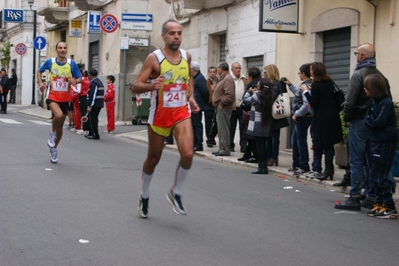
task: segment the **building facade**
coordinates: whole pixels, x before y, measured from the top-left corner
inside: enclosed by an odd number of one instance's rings
[[[45,36],[47,41],[47,51],[41,51],[37,56],[38,67],[45,57],[55,56],[55,44],[62,39],[68,43],[69,56],[85,69],[97,68],[101,79],[110,74],[116,76],[117,100],[116,120],[129,121],[132,115],[132,105],[130,88],[141,68],[147,55],[164,44],[160,37],[162,23],[168,19],[177,19],[183,26],[183,41],[181,48],[188,50],[192,55],[193,59],[200,62],[202,72],[206,74],[208,66],[213,66],[221,61],[242,63],[244,76],[249,66],[263,67],[271,62],[278,66],[281,76],[286,76],[296,84],[300,83],[297,74],[299,66],[306,62],[321,61],[325,63],[329,74],[343,90],[347,89],[348,82],[356,64],[356,57],[352,54],[361,43],[371,43],[375,45],[378,68],[386,75],[390,82],[394,99],[399,99],[399,92],[395,88],[397,77],[395,65],[399,57],[394,50],[398,45],[399,40],[397,26],[399,7],[396,0],[335,0],[292,0],[288,1],[256,0],[102,0],[35,0],[33,7],[38,13],[37,34]],[[0,47],[7,41],[14,45],[20,42],[26,43],[29,51],[23,56],[18,56],[12,47],[10,68],[15,67],[19,76],[25,78],[20,84],[21,104],[30,104],[32,96],[32,23],[28,22],[18,26],[7,23],[1,30]],[[259,32],[260,5],[280,4],[283,2],[298,6],[298,33],[266,32]],[[94,21],[89,14],[112,14],[119,21],[115,31],[109,33],[102,30],[97,33],[88,32]],[[27,0],[6,0],[0,3],[0,8],[9,7],[30,10]],[[149,14],[153,16],[139,25],[126,20],[126,16]],[[79,20],[82,24],[82,33],[78,37],[71,34],[70,20]],[[290,127],[281,134],[281,148],[290,147]]]

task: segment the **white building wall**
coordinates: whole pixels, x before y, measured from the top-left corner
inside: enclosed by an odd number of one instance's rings
[[[210,44],[210,35],[227,34],[227,43],[226,47],[227,51],[227,57],[226,61],[230,64],[237,61],[243,65],[243,74],[246,74],[246,58],[249,57],[264,55],[264,65],[276,62],[276,33],[266,33],[258,31],[259,17],[259,9],[253,7],[250,2],[246,2],[239,5],[229,7],[225,9],[215,9],[192,16],[189,23],[183,25],[183,40],[182,47],[191,53],[194,61],[200,62],[202,72],[206,74],[207,68],[211,65],[215,65],[219,62],[218,53],[212,53],[212,48]]]

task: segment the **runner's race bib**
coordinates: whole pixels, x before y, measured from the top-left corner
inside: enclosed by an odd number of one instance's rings
[[[187,85],[185,84],[166,84],[168,85],[164,85],[163,92],[163,107],[168,108],[173,108],[180,107],[186,105],[187,98],[186,95],[186,91]]]
[[[54,77],[52,83],[53,92],[54,91],[68,91],[68,79],[64,77]]]

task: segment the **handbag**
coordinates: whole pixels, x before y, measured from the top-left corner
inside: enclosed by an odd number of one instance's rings
[[[334,99],[336,106],[339,112],[343,110],[343,104],[345,100],[345,95],[343,91],[338,87],[334,81],[332,81],[334,85]]]
[[[280,93],[275,100],[272,105],[272,115],[274,119],[281,119],[289,117],[291,115],[291,111],[290,100],[288,94],[289,93],[283,93],[280,85],[279,83]]]

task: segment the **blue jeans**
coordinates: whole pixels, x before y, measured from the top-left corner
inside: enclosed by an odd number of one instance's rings
[[[391,187],[389,177],[396,148],[396,142],[390,142],[380,143],[368,141],[367,146],[367,150],[369,161],[370,170],[369,173],[369,186],[374,190],[377,197],[376,202],[380,204],[384,203],[391,209],[395,209],[395,204],[392,198]]]
[[[366,143],[370,136],[371,130],[367,128],[363,119],[361,120],[352,120],[350,123],[348,135],[349,149],[349,162],[351,169],[351,188],[349,192],[351,196],[355,195],[356,196],[361,194],[361,191],[363,182],[363,178],[365,171],[368,172],[368,167],[366,161]]]
[[[267,159],[271,159],[270,158],[274,159],[278,159],[279,152],[280,138],[280,130],[279,128],[277,129],[271,129],[270,131],[270,135],[267,139],[266,154]]]
[[[303,118],[298,118],[293,132],[291,141],[292,145],[293,153],[293,160],[292,167],[298,167],[304,170],[310,170],[309,165],[309,155],[307,141],[307,135],[308,129],[311,123],[312,119],[311,117],[301,117]]]

